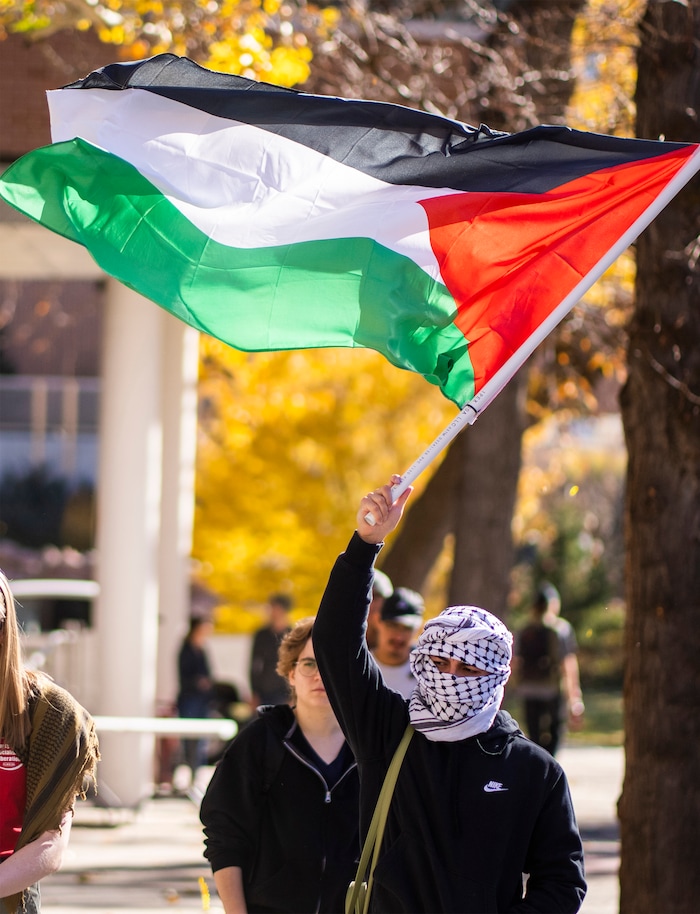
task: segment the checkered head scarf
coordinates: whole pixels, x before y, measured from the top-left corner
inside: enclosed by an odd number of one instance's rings
[[[448,608],[435,618],[427,622],[411,657],[411,667],[417,681],[409,706],[411,724],[429,739],[436,741],[455,741],[484,732],[491,726],[503,699],[505,683],[509,679],[513,636],[499,618],[484,610],[473,606],[456,606]],[[487,675],[465,677],[439,672],[429,656],[455,659],[486,671]]]

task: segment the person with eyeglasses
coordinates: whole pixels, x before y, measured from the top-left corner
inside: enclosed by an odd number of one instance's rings
[[[346,888],[353,877],[359,852],[359,784],[355,760],[332,710],[316,662],[312,639],[313,617],[296,623],[279,646],[277,671],[288,682],[290,703],[259,707],[258,718],[249,723],[230,744],[214,772],[201,805],[200,814],[205,836],[205,854],[212,868],[216,887],[226,914],[248,914],[272,912],[336,914],[343,911]]]
[[[386,685],[363,637],[375,560],[386,538],[398,525],[411,489],[394,499],[393,486],[402,481],[396,476],[361,499],[353,536],[331,571],[314,626],[314,648],[332,706],[358,761],[360,780],[361,835],[366,834],[389,764],[409,724],[414,731],[395,784],[373,878],[369,910],[386,914],[528,912],[579,912],[586,891],[582,844],[564,771],[550,753],[526,738],[514,720],[501,707],[512,658],[512,634],[498,617],[478,606],[451,606],[427,621],[410,657],[416,683],[408,701]]]

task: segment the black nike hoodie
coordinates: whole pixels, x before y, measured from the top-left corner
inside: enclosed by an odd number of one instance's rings
[[[583,852],[565,773],[553,757],[526,738],[510,715],[500,710],[491,728],[483,734],[454,742],[433,742],[417,731],[408,747],[389,811],[382,851],[375,871],[370,910],[384,914],[441,914],[489,914],[493,912],[578,912],[584,897]],[[315,653],[329,697],[357,761],[360,774],[361,835],[366,832],[389,763],[409,720],[408,703],[397,693],[386,687],[365,642],[365,623],[370,599],[374,560],[380,547],[367,544],[356,534],[333,568],[312,633]]]

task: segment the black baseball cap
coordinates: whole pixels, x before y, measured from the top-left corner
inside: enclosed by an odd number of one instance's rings
[[[419,593],[404,587],[394,588],[393,594],[386,599],[381,609],[381,621],[392,621],[413,628],[419,628],[423,621],[424,608],[424,601]]]

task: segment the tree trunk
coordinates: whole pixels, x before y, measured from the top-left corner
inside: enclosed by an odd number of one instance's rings
[[[524,400],[526,377],[524,372],[509,383],[474,425],[463,430],[451,445],[446,456],[421,495],[413,502],[381,567],[396,586],[405,586],[421,591],[443,547],[445,536],[455,533],[455,557],[447,599],[450,604],[477,604],[505,618],[510,572],[513,562],[513,543],[510,531],[521,461],[521,442],[525,419]]]
[[[521,372],[504,389],[472,427],[463,433],[463,451],[462,474],[458,488],[454,495],[455,529],[455,560],[449,587],[449,604],[471,604],[481,606],[502,618],[506,616],[514,549],[511,528],[521,462],[521,446],[525,420],[524,397],[527,373]]]
[[[629,377],[620,400],[629,456],[626,499],[627,595],[625,702],[626,775],[619,810],[621,825],[620,909],[623,914],[694,913],[700,909],[700,871],[697,850],[700,816],[700,678],[697,671],[700,654],[700,272],[697,267],[700,226],[700,180],[697,176],[638,239],[636,304],[629,337]],[[663,134],[670,140],[700,142],[700,0],[688,0],[687,5],[650,0],[642,27],[637,94],[638,136],[653,138]]]
[[[381,568],[396,586],[405,586],[422,593],[428,577],[443,548],[445,537],[454,530],[454,495],[462,474],[462,446],[469,434],[469,430],[461,434],[449,448],[443,461],[429,481],[420,496],[411,500],[410,509],[394,537],[389,551],[381,564]]]
[[[516,125],[519,116],[510,106],[500,110],[497,103],[491,105],[488,115],[483,118],[490,126],[510,132],[531,126],[533,120],[538,123],[553,124],[566,122],[566,111],[574,84],[571,68],[571,32],[577,17],[586,4],[585,0],[559,0],[555,3],[550,0],[515,0],[506,6],[512,25],[495,33],[490,43],[508,61],[516,52],[521,63],[520,69],[526,88],[519,93],[519,103],[528,113],[530,124]]]

